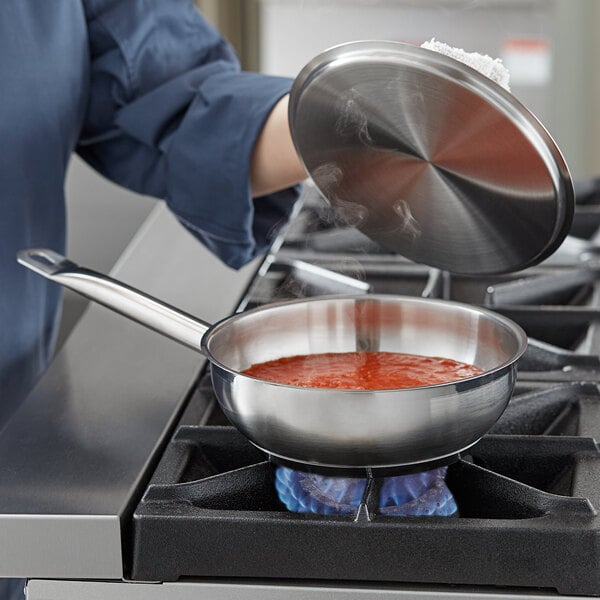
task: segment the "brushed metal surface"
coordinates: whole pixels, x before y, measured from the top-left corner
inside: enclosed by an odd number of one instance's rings
[[[478,72],[449,57],[411,45],[394,42],[353,42],[332,48],[313,59],[299,74],[292,89],[289,109],[291,128],[296,147],[317,187],[336,208],[338,216],[384,246],[415,261],[463,274],[501,273],[523,269],[549,257],[566,235],[572,219],[574,196],[568,168],[556,144],[538,120],[514,96]]]
[[[117,317],[99,305],[89,308],[37,386],[0,434],[0,577],[121,578],[123,574],[121,527],[155,452],[170,429],[204,360],[200,355],[126,319]],[[187,311],[200,313],[215,321],[234,311],[257,267],[256,261],[238,273],[224,266],[176,222],[163,205],[156,208],[112,272],[126,281],[142,287]]]
[[[101,582],[51,581],[34,580],[28,583],[27,600],[233,600],[324,600],[508,600],[546,600],[550,598],[557,600],[582,600],[590,596],[560,596],[550,591],[529,592],[522,590],[504,590],[496,588],[485,591],[468,588],[452,589],[442,586],[422,586],[410,585],[377,587],[353,584],[347,586],[331,585],[284,584],[280,582],[270,584],[264,583],[193,581],[157,584]]]

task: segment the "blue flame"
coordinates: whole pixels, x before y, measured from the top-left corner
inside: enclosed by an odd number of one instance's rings
[[[342,514],[355,513],[357,508],[360,504],[366,485],[366,479],[335,478],[297,471],[284,467],[277,467],[276,472],[276,478],[275,485],[280,499],[291,512],[310,512],[322,514]]]
[[[290,511],[324,514],[354,514],[361,503],[367,483],[367,479],[329,477],[297,471],[284,467],[277,467],[275,486],[281,501]],[[379,512],[384,515],[397,516],[451,516],[457,512],[457,507],[452,494],[445,483],[446,467],[415,474],[385,478],[381,486]]]
[[[386,478],[383,483],[380,494],[380,512],[385,515],[406,516],[451,516],[457,512],[457,506],[453,496],[445,482],[447,468],[443,467],[429,471],[410,475]]]

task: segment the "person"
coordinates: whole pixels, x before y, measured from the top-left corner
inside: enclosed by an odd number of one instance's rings
[[[53,3],[34,0],[6,0],[0,3],[0,75],[3,79],[0,100],[0,208],[0,429],[43,372],[51,357],[60,316],[60,289],[15,262],[18,249],[40,246],[65,252],[64,177],[73,150],[103,175],[127,188],[165,200],[182,224],[225,262],[236,269],[266,249],[273,231],[287,219],[298,194],[298,184],[306,175],[292,145],[287,118],[287,101],[291,80],[241,71],[235,53],[218,32],[207,23],[190,0],[62,0]],[[23,582],[0,579],[0,600],[23,598]]]

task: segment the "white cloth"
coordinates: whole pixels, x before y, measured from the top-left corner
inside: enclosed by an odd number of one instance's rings
[[[497,58],[495,59],[486,54],[481,54],[477,52],[466,52],[465,50],[449,46],[448,44],[438,41],[433,38],[429,41],[425,42],[420,47],[434,51],[459,61],[478,71],[510,92],[509,83],[509,72],[503,64],[501,59]]]

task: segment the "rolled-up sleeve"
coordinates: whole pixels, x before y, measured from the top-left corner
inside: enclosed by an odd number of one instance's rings
[[[165,200],[184,226],[230,266],[239,267],[263,251],[270,243],[275,232],[288,218],[298,194],[298,188],[292,188],[257,199],[251,197],[249,172],[252,150],[264,123],[275,103],[290,90],[291,80],[241,71],[234,51],[187,0],[85,0],[91,59],[91,72],[89,102],[77,150],[79,154],[97,170],[114,181],[133,190]]]

